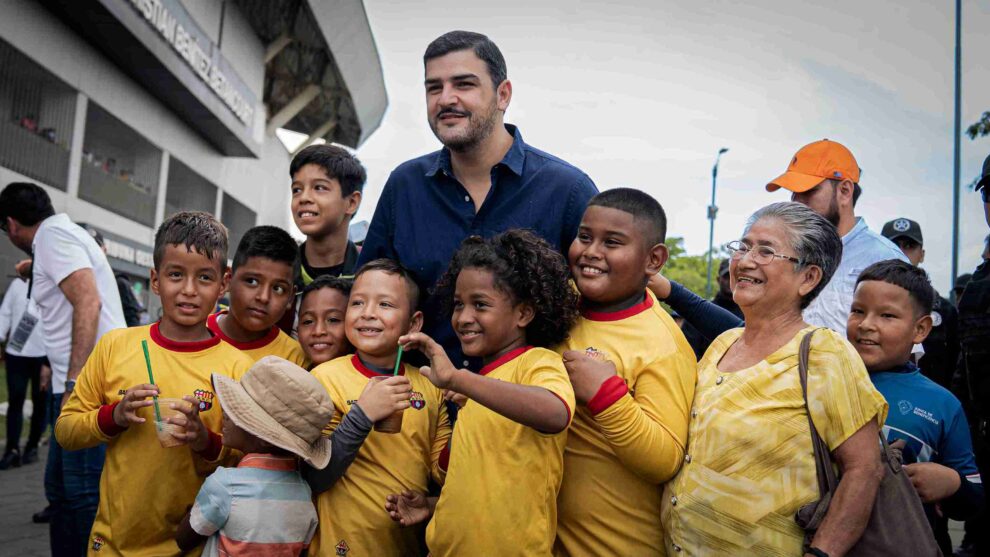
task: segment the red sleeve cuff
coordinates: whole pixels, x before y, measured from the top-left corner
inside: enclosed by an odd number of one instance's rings
[[[223,439],[221,435],[209,430],[208,431],[208,438],[209,438],[207,446],[204,450],[196,453],[207,461],[214,461],[218,459],[223,447]]]
[[[113,437],[128,429],[117,425],[113,419],[113,412],[119,402],[108,405],[102,405],[98,411],[97,420],[99,429],[108,437]]]
[[[572,412],[571,409],[567,403],[560,395],[552,391],[548,391],[560,400],[564,406],[567,413],[567,424],[571,424],[571,416]]]
[[[587,408],[593,417],[608,408],[622,397],[628,392],[628,388],[624,380],[620,377],[616,375],[611,377],[602,383],[598,391],[587,404]]]
[[[441,452],[438,459],[438,465],[440,469],[446,472],[448,468],[450,452],[450,443],[448,440],[448,443]]]

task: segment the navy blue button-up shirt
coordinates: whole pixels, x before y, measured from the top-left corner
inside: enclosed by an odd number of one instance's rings
[[[491,188],[477,214],[471,196],[454,176],[448,148],[403,163],[392,172],[385,186],[367,234],[358,265],[382,257],[397,260],[413,273],[424,294],[431,289],[446,269],[452,256],[464,239],[472,235],[487,237],[514,228],[531,229],[564,254],[573,240],[588,200],[597,193],[597,188],[589,177],[577,168],[551,155],[526,144],[515,126],[506,125],[506,129],[515,138],[504,158],[491,169]],[[427,295],[422,309],[426,319],[424,331],[443,345],[454,364],[480,370],[480,360],[465,359],[447,317],[440,315],[441,301]]]

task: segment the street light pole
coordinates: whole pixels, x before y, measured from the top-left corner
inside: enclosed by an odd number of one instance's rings
[[[718,208],[716,205],[716,187],[719,162],[721,155],[729,150],[724,147],[719,149],[712,171],[712,192],[711,203],[708,208],[708,218],[710,221],[710,235],[707,259],[707,269],[706,298],[711,298],[712,282],[711,276],[712,266],[712,258],[714,234],[714,224]]]
[[[955,94],[954,127],[953,196],[952,256],[951,261],[951,275],[950,279],[951,287],[955,289],[955,282],[958,275],[959,231],[960,207],[960,148],[961,126],[961,0],[956,0],[955,55]]]

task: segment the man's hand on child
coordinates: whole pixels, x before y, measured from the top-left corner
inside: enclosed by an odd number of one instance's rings
[[[585,405],[597,394],[602,384],[609,378],[617,374],[615,366],[612,362],[599,360],[590,356],[584,351],[569,350],[562,353],[563,362],[568,373],[574,390],[576,399],[580,404]]]
[[[190,404],[173,404],[173,409],[181,414],[167,417],[164,421],[181,427],[184,431],[180,433],[173,433],[174,437],[183,441],[195,452],[201,452],[207,449],[209,444],[209,432],[199,415],[199,401],[194,396],[186,395],[182,399]]]
[[[399,342],[406,350],[417,349],[424,353],[430,359],[430,366],[420,367],[420,372],[436,386],[441,389],[449,389],[453,387],[453,383],[458,370],[448,358],[443,348],[428,335],[421,333],[413,333],[400,337]]]
[[[904,467],[921,500],[925,503],[932,503],[940,501],[949,497],[956,493],[962,483],[958,472],[951,468],[935,463],[928,462],[904,465]]]
[[[371,379],[368,383],[357,400],[357,404],[369,419],[373,422],[377,422],[391,415],[396,412],[410,407],[410,398],[412,391],[412,387],[408,377],[400,375]]]
[[[423,493],[406,490],[399,494],[391,494],[386,497],[385,509],[392,520],[399,523],[402,527],[406,527],[421,523],[425,521],[430,517],[432,510],[426,497]]]
[[[121,400],[114,409],[112,415],[113,420],[116,425],[122,428],[126,428],[133,424],[145,423],[145,419],[137,416],[138,409],[144,407],[152,406],[155,402],[148,397],[159,395],[158,387],[152,384],[141,384],[128,389]]]

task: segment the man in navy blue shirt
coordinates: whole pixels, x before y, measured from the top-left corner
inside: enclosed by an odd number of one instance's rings
[[[588,200],[598,192],[590,178],[576,167],[525,143],[517,127],[503,123],[512,95],[512,84],[507,78],[505,61],[497,46],[483,34],[454,30],[434,40],[424,53],[426,102],[429,125],[445,148],[406,162],[395,169],[384,186],[357,265],[382,257],[395,259],[410,270],[424,293],[433,287],[461,242],[472,234],[487,237],[511,228],[530,228],[563,253],[574,238]],[[452,361],[476,371],[481,363],[464,357],[447,317],[440,315],[440,301],[430,295],[422,306],[427,320],[423,330],[443,345]]]

